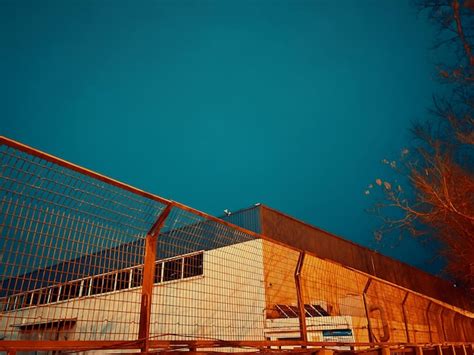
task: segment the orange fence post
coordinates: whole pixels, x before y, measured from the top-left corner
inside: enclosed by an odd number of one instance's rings
[[[431,299],[426,310],[426,316],[428,324],[428,328],[430,340],[431,343],[433,341],[432,336],[431,324],[430,317],[430,310],[432,303]]]
[[[409,330],[408,327],[407,316],[405,306],[405,304],[408,298],[409,294],[409,292],[406,292],[406,294],[402,302],[402,309],[404,322],[405,326],[407,342],[410,342]]]
[[[160,230],[162,227],[172,208],[172,205],[168,205],[159,216],[157,220],[148,233],[146,237],[143,274],[143,280],[141,301],[139,331],[139,340],[143,341],[142,351],[146,353],[149,349],[150,322],[152,302],[152,295],[155,271],[157,240]]]
[[[294,275],[297,294],[297,298],[299,313],[299,319],[301,339],[305,342],[308,342],[307,333],[306,323],[305,308],[304,301],[302,293],[301,280],[301,274],[304,262],[305,255],[304,251],[299,253],[298,261],[296,266]]]
[[[369,338],[369,342],[373,343],[373,338],[370,320],[369,313],[367,305],[366,295],[373,279],[369,278],[365,286],[363,293],[363,299],[366,316],[367,320],[368,334]]]

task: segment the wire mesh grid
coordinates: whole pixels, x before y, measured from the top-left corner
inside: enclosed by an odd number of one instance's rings
[[[416,343],[427,343],[432,342],[432,338],[430,326],[428,318],[428,314],[430,303],[430,301],[419,296],[409,293],[406,299],[405,306],[408,330],[408,341]]]
[[[361,342],[369,342],[367,319],[364,304],[363,291],[368,281],[368,277],[350,270],[339,265],[311,256],[307,256],[304,261],[303,273],[304,287],[304,305],[319,305],[324,311],[328,318],[314,317],[307,319],[308,327],[308,334],[313,333],[318,341]]]
[[[128,345],[150,340],[161,341],[161,348],[169,341],[207,340],[228,347],[241,347],[237,341],[278,341],[339,342],[338,349],[347,349],[351,343],[380,342],[425,342],[474,341],[473,320],[427,298],[344,266],[325,260],[214,218],[176,203],[149,198],[36,154],[5,144],[0,146],[0,303],[1,307],[0,340],[32,340],[129,341]],[[158,217],[167,214],[160,228],[151,266],[146,263],[147,248]],[[153,269],[151,292],[150,322],[144,321],[143,308],[146,304],[144,276]],[[258,214],[252,209],[248,212],[253,230],[260,230]],[[227,219],[245,224],[245,219],[234,217]],[[146,339],[139,338],[144,326]],[[168,216],[166,206],[173,206]]]
[[[377,281],[373,281],[367,291],[367,305],[373,337],[375,341],[388,341],[403,342],[407,341],[406,334],[402,303],[406,293],[405,291]]]
[[[0,299],[2,314],[0,325],[0,336],[5,339],[36,340],[88,340],[136,338],[136,327],[139,310],[140,280],[135,277],[135,266],[143,262],[144,239],[148,230],[162,210],[164,205],[156,201],[145,198],[7,145],[0,145],[1,172],[0,193],[0,278],[1,282]],[[125,293],[119,290],[130,290]]]
[[[203,339],[222,340],[263,340],[264,298],[265,289],[263,284],[261,240],[243,232],[212,220],[207,219],[189,212],[174,208],[167,220],[164,230],[158,239],[157,253],[160,257],[156,270],[151,323],[151,338],[163,340]]]

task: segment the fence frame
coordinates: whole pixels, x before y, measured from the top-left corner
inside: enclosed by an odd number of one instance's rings
[[[200,347],[217,346],[249,347],[266,348],[270,346],[339,346],[343,345],[377,347],[381,344],[374,342],[366,296],[373,280],[406,291],[402,306],[407,337],[407,343],[394,343],[386,342],[383,346],[407,346],[410,341],[405,307],[405,303],[410,294],[417,295],[430,301],[426,311],[430,338],[432,342],[432,332],[429,314],[431,306],[435,303],[442,307],[440,317],[444,338],[444,345],[447,341],[443,312],[448,309],[444,303],[361,271],[330,260],[327,261],[367,277],[366,285],[362,294],[367,321],[367,327],[369,339],[369,343],[312,342],[308,342],[304,304],[301,283],[301,274],[306,254],[319,258],[310,252],[291,246],[262,234],[251,231],[192,208],[178,202],[166,199],[139,189],[33,148],[5,137],[0,136],[0,145],[5,145],[103,182],[119,188],[158,202],[166,206],[159,215],[145,238],[145,247],[143,277],[140,308],[140,320],[138,338],[132,341],[52,341],[0,340],[0,350],[6,351],[39,349],[48,350],[68,349],[72,350],[115,349],[141,349],[143,353],[155,348],[168,348],[180,345],[185,345],[190,349],[195,349]],[[228,227],[259,239],[265,240],[300,253],[294,273],[294,279],[297,292],[301,341],[159,341],[150,339],[150,326],[151,306],[153,302],[153,283],[155,268],[157,237],[173,207],[177,208]],[[456,342],[450,344],[457,346],[465,344]],[[459,308],[448,305],[452,311]],[[465,334],[464,321],[461,326]]]

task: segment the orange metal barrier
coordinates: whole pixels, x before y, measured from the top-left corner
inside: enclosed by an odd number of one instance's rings
[[[172,201],[150,194],[5,138],[0,138],[0,350],[63,349],[75,350],[138,349],[145,351],[160,349],[268,349],[295,347],[328,346],[339,351],[369,348],[381,343],[393,345],[474,342],[474,322],[471,314],[355,270],[317,257],[306,251],[297,249]]]

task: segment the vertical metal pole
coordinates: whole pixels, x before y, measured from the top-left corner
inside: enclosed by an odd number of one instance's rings
[[[405,326],[406,333],[406,337],[408,344],[410,341],[409,331],[408,327],[407,316],[405,306],[405,304],[409,295],[409,294],[407,291],[406,294],[402,302],[402,309],[404,322]]]
[[[172,205],[168,205],[159,216],[147,235],[145,243],[145,251],[143,273],[143,278],[141,302],[140,315],[139,330],[138,334],[139,338],[142,342],[142,352],[149,352],[149,343],[150,325],[152,301],[152,295],[154,279],[156,258],[157,240],[160,230],[162,227],[172,208]]]
[[[430,340],[431,344],[433,342],[432,335],[431,325],[430,318],[430,310],[432,303],[432,301],[430,300],[426,311],[426,315],[428,323],[428,328]]]
[[[364,305],[367,321],[368,332],[369,342],[373,343],[373,338],[371,325],[370,320],[369,313],[367,305],[366,295],[369,288],[373,279],[369,278],[365,286],[363,293],[363,299]]]
[[[295,275],[294,273],[297,296],[298,305],[299,313],[299,319],[301,339],[302,341],[306,342],[308,341],[307,334],[306,320],[305,311],[305,307],[302,293],[301,280],[301,274],[304,262],[305,252],[300,252],[295,270]]]

